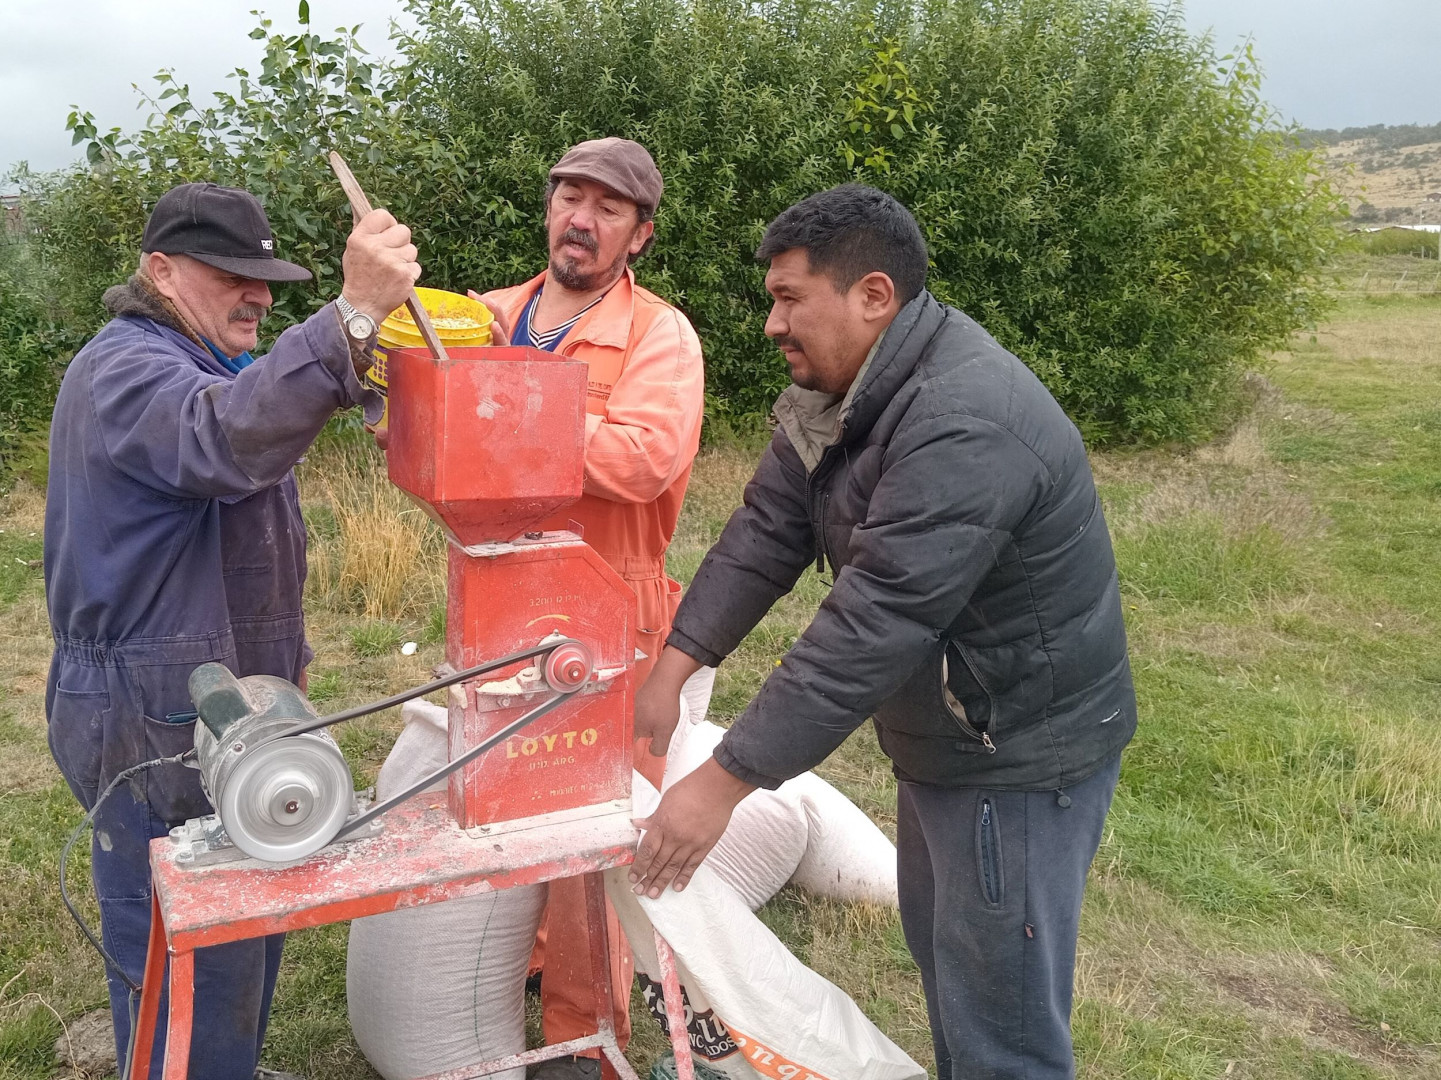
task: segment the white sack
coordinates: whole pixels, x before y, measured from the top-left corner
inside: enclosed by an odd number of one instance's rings
[[[804,806],[783,787],[778,791],[756,790],[738,804],[724,833],[703,864],[714,870],[742,899],[752,912],[778,893],[796,871],[806,851],[809,829]],[[673,744],[668,754],[663,784],[663,791],[709,759],[725,730],[707,721],[691,725],[683,744]],[[684,701],[680,728],[687,726]]]
[[[702,864],[683,893],[668,890],[656,901],[632,893],[626,866],[606,872],[607,890],[631,945],[645,996],[658,1018],[665,1014],[653,933],[658,930],[674,951],[687,1004],[693,1058],[729,1080],[925,1080],[925,1071],[880,1031],[841,990],[799,962],[708,864]],[[659,796],[637,773],[634,781],[637,812],[649,813]]]
[[[698,724],[706,719],[709,703],[712,696],[717,669],[711,667],[703,666],[686,680],[682,687],[682,698],[688,711],[688,719],[691,724]]]
[[[816,895],[846,901],[865,901],[897,908],[897,856],[894,845],[868,815],[828,782],[809,772],[786,782],[780,790],[791,789],[791,795],[800,800],[808,825],[807,844],[790,882]]]
[[[414,907],[352,921],[347,959],[347,1005],[355,1040],[371,1064],[386,1080],[413,1080],[517,1053],[525,1049],[524,982],[546,898],[545,885],[535,885]],[[524,1080],[524,1068],[493,1074],[501,1080]]]
[[[893,844],[868,816],[828,782],[809,772],[788,781],[773,791],[762,789],[752,792],[737,807],[726,831],[705,862],[741,895],[753,912],[790,882],[821,896],[897,906],[896,855]],[[691,723],[683,745],[671,745],[662,790],[666,790],[711,757],[726,730],[710,722]]]
[[[421,699],[413,699],[402,706],[401,716],[405,726],[395,742],[377,777],[376,801],[384,801],[445,765],[448,760],[448,713],[446,708]],[[443,790],[449,782],[447,777],[425,789],[430,791]]]
[[[411,1080],[524,1051],[524,981],[546,898],[545,886],[537,885],[399,910],[352,921],[347,958],[347,998],[350,1023],[361,1051],[385,1080]],[[403,707],[404,728],[380,772],[376,787],[378,799],[389,798],[447,762],[447,711],[441,706],[414,700]],[[523,1068],[494,1074],[502,1080],[524,1080]],[[444,779],[431,789],[444,789]]]

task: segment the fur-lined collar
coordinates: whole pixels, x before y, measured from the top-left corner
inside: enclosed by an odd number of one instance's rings
[[[159,293],[151,279],[142,271],[137,271],[126,283],[108,288],[103,295],[102,303],[112,317],[129,316],[143,317],[181,333],[203,349],[207,347],[200,336],[170,301]]]

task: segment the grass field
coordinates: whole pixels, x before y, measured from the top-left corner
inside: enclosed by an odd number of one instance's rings
[[[1348,301],[1325,328],[1298,337],[1251,381],[1255,409],[1225,440],[1188,453],[1101,454],[1094,458],[1120,561],[1142,715],[1090,886],[1082,932],[1075,1023],[1081,1076],[1088,1078],[1328,1080],[1441,1077],[1441,573],[1441,301],[1402,298]],[[62,912],[55,884],[57,850],[80,815],[45,751],[42,698],[48,649],[39,575],[41,498],[21,488],[0,500],[0,1078],[58,1076],[51,1048],[66,1023],[104,1003],[100,966]],[[375,478],[376,461],[363,444],[333,443],[313,452],[302,471],[313,541],[311,692],[328,705],[359,702],[419,680],[440,657],[439,543],[427,523]],[[848,991],[889,1035],[920,1061],[931,1059],[923,1005],[894,913],[826,902],[787,890],[762,915],[801,958]],[[272,1022],[268,1061],[319,1080],[372,1076],[350,1040],[344,1006],[344,926],[292,935]],[[826,587],[810,574],[721,669],[712,716],[733,717],[802,627]],[[736,501],[753,453],[734,448],[707,451],[699,463],[671,564],[686,579]],[[895,783],[866,728],[820,770],[890,830]],[[392,715],[347,726],[339,737],[364,781],[382,762],[397,721]],[[645,1073],[662,1040],[638,1012],[632,1057]],[[415,657],[398,654],[403,640],[422,643]]]

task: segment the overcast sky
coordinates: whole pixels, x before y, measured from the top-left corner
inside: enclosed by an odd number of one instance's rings
[[[171,67],[197,98],[227,85],[226,73],[257,60],[259,45],[245,36],[254,24],[251,8],[266,8],[282,30],[294,30],[295,3],[266,4],[261,0],[0,0],[0,173],[22,159],[36,169],[57,168],[79,158],[63,125],[72,104],[93,112],[101,126],[133,130],[143,122],[132,83],[151,88],[150,77],[161,67]],[[1264,94],[1283,116],[1309,127],[1441,122],[1441,0],[1189,0],[1184,5],[1188,25],[1197,33],[1212,31],[1221,52],[1250,36],[1266,74]],[[361,42],[373,52],[388,52],[388,22],[401,8],[395,0],[311,0],[312,25],[321,31],[362,22]]]

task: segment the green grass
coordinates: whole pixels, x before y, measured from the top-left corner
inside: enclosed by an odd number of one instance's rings
[[[352,629],[350,633],[351,644],[357,656],[367,659],[383,656],[398,650],[405,639],[404,629],[394,624],[385,622],[366,622]]]
[[[1141,713],[1089,891],[1081,936],[1074,1029],[1082,1078],[1348,1080],[1441,1077],[1441,573],[1441,302],[1393,298],[1347,301],[1329,324],[1295,338],[1254,383],[1255,411],[1222,441],[1184,453],[1096,454],[1094,461],[1120,564]],[[62,914],[54,886],[55,855],[79,812],[47,760],[38,701],[47,655],[39,590],[36,499],[0,510],[0,755],[0,1079],[48,1078],[59,1023],[104,1003],[99,965]],[[924,1006],[895,912],[823,901],[788,888],[762,910],[762,919],[807,962],[849,992],[882,1028],[918,1060],[931,1060]],[[442,654],[443,612],[435,602],[436,551],[426,547],[425,564],[404,592],[424,602],[364,620],[334,577],[311,595],[312,697],[332,710],[420,681]],[[348,1033],[344,1000],[344,926],[292,935],[272,1023],[267,1060],[320,1080],[371,1076]],[[739,713],[827,591],[826,580],[810,571],[720,671],[712,716],[724,722]],[[702,454],[672,556],[673,573],[688,579],[725,522],[757,453],[743,444]],[[869,730],[863,728],[820,771],[892,831],[895,784]],[[347,725],[338,734],[361,783],[370,783],[398,724],[393,713]],[[631,1056],[643,1074],[666,1046],[638,1007]],[[307,517],[327,545],[340,543],[336,516],[307,482]],[[397,654],[402,640],[421,642],[415,657]]]
[[[40,560],[42,552],[42,543],[38,531],[7,529],[0,536],[0,605],[12,603],[28,590],[33,588],[41,578]]]

